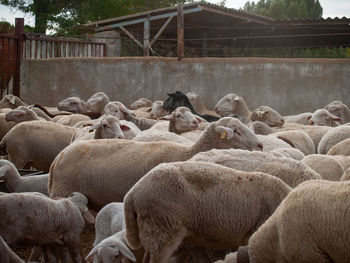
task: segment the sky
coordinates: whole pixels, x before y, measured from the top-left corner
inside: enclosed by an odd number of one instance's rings
[[[319,0],[323,8],[323,18],[332,17],[330,18],[339,17],[350,17],[350,0]],[[14,24],[16,17],[24,17],[26,24],[33,26],[34,24],[34,19],[32,16],[24,14],[21,12],[13,10],[11,11],[7,6],[0,5],[0,21],[6,21]],[[226,0],[226,7],[238,9],[242,7],[248,0]],[[218,0],[208,0],[206,1],[215,4],[221,2]],[[255,0],[256,3],[259,0]]]

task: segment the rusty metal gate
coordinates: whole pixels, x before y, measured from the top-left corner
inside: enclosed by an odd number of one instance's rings
[[[19,96],[15,88],[10,91],[10,87],[14,87],[14,80],[17,69],[16,60],[17,62],[17,55],[18,45],[20,45],[20,40],[14,36],[4,35],[0,35],[0,94],[2,98],[6,94],[12,93],[17,96]]]

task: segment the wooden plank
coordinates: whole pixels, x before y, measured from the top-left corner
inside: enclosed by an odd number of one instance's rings
[[[123,27],[121,25],[120,29],[135,42],[139,47],[143,49],[143,45],[127,30]]]
[[[178,60],[180,60],[184,58],[184,19],[183,8],[183,4],[181,3],[178,4],[177,17],[177,48]]]

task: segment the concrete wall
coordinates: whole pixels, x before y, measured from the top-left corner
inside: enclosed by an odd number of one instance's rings
[[[86,99],[96,92],[103,91],[113,100],[119,100],[128,105],[135,100],[141,97],[146,97],[153,100],[167,98],[166,93],[180,90],[184,92],[193,91],[202,94],[208,108],[212,108],[218,100],[228,93],[235,93],[243,97],[251,111],[261,105],[268,105],[285,115],[314,110],[323,107],[333,100],[340,100],[350,106],[350,59],[274,59],[252,58],[212,59],[185,59],[180,62],[173,58],[137,58],[102,58],[35,60],[23,60],[21,71],[21,97],[28,103],[38,103],[50,106],[55,105],[66,97],[77,96]]]

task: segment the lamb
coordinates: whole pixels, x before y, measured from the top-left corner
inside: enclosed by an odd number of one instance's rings
[[[131,104],[130,104],[128,108],[131,110],[136,110],[143,107],[151,107],[153,103],[152,101],[146,98],[140,98],[140,99],[136,101]]]
[[[268,174],[241,172],[219,165],[203,162],[177,162],[160,164],[150,171],[136,183],[124,198],[126,230],[126,239],[129,246],[133,249],[143,247],[151,263],[162,263],[169,262],[172,255],[182,242],[205,246],[218,249],[234,249],[242,244],[246,244],[251,234],[269,217],[291,189],[279,179]]]
[[[317,109],[309,119],[309,125],[313,125],[326,126],[335,127],[339,125],[339,122],[343,121],[343,119],[339,117],[332,114],[325,109]]]
[[[317,153],[322,154],[326,154],[330,149],[332,147],[343,140],[350,138],[350,126],[344,125],[336,127],[330,129],[325,135],[324,135],[320,141],[317,149]]]
[[[25,261],[24,261],[16,255],[6,243],[0,235],[0,254],[1,262],[4,263],[25,263]]]
[[[74,193],[71,197],[58,200],[54,200],[34,194],[22,193],[14,193],[0,196],[0,210],[1,214],[0,223],[0,234],[9,245],[17,244],[25,240],[27,244],[42,245],[51,245],[59,243],[68,249],[74,263],[80,263],[81,261],[79,245],[80,241],[80,234],[84,226],[84,219],[91,223],[94,223],[94,218],[87,208],[87,198],[83,195],[79,193]],[[55,220],[51,220],[54,216]],[[11,224],[7,222],[15,222]]]
[[[87,259],[92,256],[94,256],[94,263],[98,263],[105,262],[103,263],[113,262],[114,258],[126,256],[132,261],[136,260],[134,255],[129,249],[126,244],[125,237],[124,205],[121,203],[114,202],[107,205],[100,210],[96,217],[95,222],[95,234],[94,247],[86,258]]]
[[[350,137],[339,142],[330,148],[328,152],[326,153],[329,155],[341,155],[350,156]]]
[[[350,122],[350,111],[348,107],[340,101],[332,101],[332,102],[325,106],[324,109],[325,109],[330,112],[330,113],[343,119],[344,120],[340,122],[342,123],[346,123]]]
[[[11,131],[7,133],[0,143],[0,148],[4,150],[8,153],[9,159],[17,168],[28,168],[31,166],[39,170],[46,171],[47,173],[52,162],[58,153],[70,144],[71,138],[75,130],[75,128],[45,121],[30,121],[17,124]]]
[[[302,163],[306,165],[315,171],[320,174],[321,178],[325,180],[338,181],[340,180],[344,173],[344,168],[338,160],[332,156],[320,154],[313,154],[305,157],[302,161]]]
[[[9,95],[5,95],[0,102],[0,108],[7,108],[14,109],[20,106],[29,106],[25,103],[19,98],[18,97],[11,94],[7,94]]]
[[[184,161],[190,158],[198,152],[205,151],[215,148],[241,148],[249,150],[262,150],[262,145],[252,131],[238,120],[230,117],[226,117],[210,124],[196,143],[190,145],[186,145],[170,142],[141,142],[122,140],[110,140],[110,139],[91,141],[82,141],[72,144],[65,149],[57,156],[50,169],[50,176],[48,189],[51,197],[66,196],[77,189],[82,193],[87,195],[91,203],[97,207],[102,207],[111,202],[121,202],[128,191],[136,182],[150,170],[161,162]],[[114,187],[118,184],[118,188]]]
[[[350,256],[348,252],[349,237],[350,235],[347,219],[350,213],[348,202],[350,191],[350,182],[332,182],[321,180],[316,180],[305,182],[297,187],[289,194],[272,215],[250,238],[248,243],[248,247],[240,247],[237,254],[233,255],[233,262],[241,263],[244,262],[256,263],[271,262],[350,262]]]
[[[199,153],[192,157],[189,161],[209,162],[218,164],[238,170],[249,172],[260,172],[269,174],[279,178],[291,187],[295,187],[303,181],[315,179],[321,179],[320,175],[301,162],[290,158],[280,158],[276,157],[271,154],[262,152],[241,150],[237,149],[213,149],[206,152]]]
[[[0,159],[0,180],[3,180],[5,183],[5,185],[9,192],[39,192],[47,196],[48,196],[47,184],[48,184],[49,175],[47,174],[28,176],[21,176],[14,165],[10,162],[4,159]]]
[[[184,106],[188,108],[189,108],[192,113],[197,115],[210,122],[216,121],[220,118],[207,114],[202,115],[197,113],[194,109],[188,98],[185,94],[180,91],[176,91],[175,93],[169,93],[166,95],[170,96],[164,101],[163,106],[166,110],[170,112],[174,111],[177,107]]]

